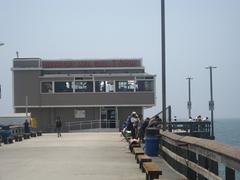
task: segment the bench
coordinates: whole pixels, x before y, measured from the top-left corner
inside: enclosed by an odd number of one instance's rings
[[[129,148],[131,152],[133,152],[133,148],[138,148],[136,147],[140,148],[141,147],[140,143],[133,143],[129,145]]]
[[[135,153],[135,159],[137,159],[137,155],[144,155],[144,153],[143,149],[138,147],[134,147],[133,150],[134,155]]]
[[[42,136],[42,131],[37,131],[37,136]]]
[[[11,144],[14,142],[14,138],[15,137],[11,136],[9,137],[8,138],[8,143]]]
[[[162,173],[161,169],[159,165],[153,162],[144,162],[143,164],[143,168],[146,173],[146,180],[150,180],[157,179],[160,177],[158,176],[163,174]]]
[[[37,133],[36,132],[32,132],[30,133],[31,137],[36,137],[37,135]]]
[[[30,133],[24,133],[23,135],[24,139],[30,139]]]
[[[152,160],[149,156],[145,155],[138,155],[137,158],[137,163],[139,163],[139,168],[143,171],[141,172],[145,172],[143,167],[143,163],[148,162],[152,162]]]
[[[21,135],[16,135],[14,136],[15,142],[23,141],[22,140],[23,136]]]

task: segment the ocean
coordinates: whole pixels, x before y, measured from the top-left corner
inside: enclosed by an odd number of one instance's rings
[[[215,139],[223,143],[231,145],[235,147],[240,148],[240,118],[238,119],[217,119],[214,121]],[[219,170],[219,175],[224,179],[225,179],[224,166],[223,167],[220,163]],[[236,172],[236,179],[239,180],[240,180],[240,172]]]
[[[229,144],[238,148],[240,148],[240,118],[238,119],[217,119],[214,121],[214,125],[215,137],[216,140],[226,144]]]

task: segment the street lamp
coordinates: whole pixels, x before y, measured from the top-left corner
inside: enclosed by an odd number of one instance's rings
[[[192,105],[191,98],[191,80],[194,78],[191,77],[186,78],[188,81],[188,100],[187,104],[188,110],[188,118],[192,117],[191,114]]]
[[[211,131],[212,140],[213,139],[215,139],[214,134],[214,124],[213,120],[214,122],[214,117],[213,113],[214,109],[213,92],[212,81],[212,69],[216,68],[218,68],[213,66],[209,66],[205,68],[210,70],[210,98],[209,105],[209,109],[211,112],[211,128],[212,126]]]
[[[0,100],[1,98],[1,83],[0,85]],[[4,44],[5,43],[0,43],[0,46],[3,46]]]
[[[165,5],[164,0],[161,0],[161,30],[162,46],[162,110],[163,126],[163,131],[167,130],[166,129],[166,79],[165,62]]]

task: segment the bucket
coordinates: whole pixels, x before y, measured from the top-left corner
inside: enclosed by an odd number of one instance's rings
[[[131,138],[131,131],[127,131],[125,132],[126,138]]]
[[[159,138],[157,137],[146,137],[144,138],[145,142],[144,140],[145,144],[144,148],[145,154],[147,154],[149,156],[158,156],[159,152]]]

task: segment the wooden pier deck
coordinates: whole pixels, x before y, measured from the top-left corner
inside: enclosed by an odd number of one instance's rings
[[[1,162],[0,175],[0,180],[10,180],[15,179],[22,180],[26,180],[59,179],[57,180],[66,179],[77,180],[81,179],[96,180],[145,180],[145,174],[141,172],[138,165],[135,160],[134,155],[129,151],[127,142],[122,140],[118,132],[99,133],[101,132],[92,132],[90,133],[65,133],[61,138],[57,138],[57,134],[45,134],[41,137],[33,138],[12,144],[8,145],[2,145],[0,148],[0,158]],[[163,175],[159,178],[164,179],[186,179],[170,167],[163,159],[156,157],[153,160],[161,165]]]

